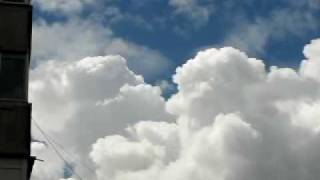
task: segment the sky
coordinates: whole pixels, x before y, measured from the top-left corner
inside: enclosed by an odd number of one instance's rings
[[[320,0],[263,0],[259,1],[249,0],[57,0],[32,0],[34,5],[32,43],[32,58],[30,74],[29,94],[33,107],[33,118],[53,140],[70,165],[60,160],[42,133],[33,125],[33,154],[44,160],[35,164],[32,179],[76,180],[81,178],[91,180],[127,180],[140,179],[205,180],[210,179],[225,180],[276,179],[283,180],[316,179],[320,174],[320,155],[317,151],[320,145],[320,78]]]
[[[35,27],[34,58],[36,62],[43,59],[61,59],[72,56],[84,57],[90,55],[104,55],[110,53],[120,54],[124,56],[135,56],[129,59],[129,66],[139,74],[153,70],[153,74],[147,74],[148,83],[163,79],[170,79],[176,67],[182,64],[188,59],[192,58],[198,51],[210,47],[218,47],[231,46],[241,49],[253,57],[265,59],[265,64],[297,68],[303,56],[300,50],[312,39],[317,38],[319,30],[319,0],[305,0],[301,1],[283,0],[258,1],[250,0],[237,1],[231,0],[222,1],[216,0],[154,0],[150,1],[144,0],[109,0],[105,1],[97,0],[74,0],[66,1],[62,0],[52,1],[46,0],[40,1],[34,0],[35,9],[34,16]],[[150,68],[135,67],[131,61],[139,61],[140,56],[158,56],[156,57],[143,57],[156,60],[144,60],[148,61],[157,61],[156,63],[149,62]],[[44,36],[54,32],[61,34],[54,41],[60,41],[49,45]],[[128,51],[135,48],[144,48],[140,52],[120,52],[121,46],[131,46]],[[53,44],[67,42],[69,38],[74,40],[61,47],[65,50],[58,50]],[[69,28],[64,34],[60,31],[63,25]],[[86,36],[81,39],[76,38],[85,32]]]

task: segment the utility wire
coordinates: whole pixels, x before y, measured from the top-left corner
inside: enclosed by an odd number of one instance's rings
[[[64,157],[58,150],[48,137],[47,135],[42,129],[37,122],[33,119],[32,119],[36,127],[44,137],[47,141],[49,145],[53,148],[54,151],[63,161],[68,169],[69,170],[72,172],[73,172],[74,175],[81,180],[83,180],[79,174],[74,170],[72,166]]]
[[[95,173],[95,172],[94,168],[90,167],[89,165],[84,162],[83,162],[78,158],[70,153],[66,151],[64,147],[48,134],[47,133],[47,137],[56,145],[60,148],[62,152],[66,154],[66,155],[70,157],[71,161],[75,161],[79,162],[79,164],[88,170],[93,173]]]

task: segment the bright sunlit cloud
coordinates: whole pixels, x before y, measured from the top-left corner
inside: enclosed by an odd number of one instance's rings
[[[320,84],[313,72],[320,71],[320,67],[316,66],[319,60],[317,50],[319,40],[315,40],[306,46],[304,52],[307,59],[303,61],[298,71],[293,69],[272,67],[269,72],[262,61],[248,57],[245,53],[230,47],[219,49],[209,49],[200,52],[182,66],[178,67],[173,77],[179,91],[167,100],[162,99],[160,87],[148,85],[142,78],[128,69],[125,60],[119,56],[93,57],[71,62],[49,62],[34,69],[31,74],[31,100],[34,104],[34,116],[45,129],[59,139],[68,150],[93,167],[95,172],[89,172],[75,162],[74,167],[84,178],[101,180],[110,179],[123,180],[153,178],[158,180],[173,179],[177,180],[230,179],[267,179],[271,177],[278,179],[315,179],[320,175],[318,170],[319,164],[318,152],[319,146],[319,112]],[[46,159],[48,163],[36,163],[33,179],[45,179],[48,174],[56,178],[62,177],[64,164],[56,158],[52,159],[52,151],[36,143],[33,150],[41,158]],[[41,139],[40,135],[35,132],[35,137]]]
[[[278,0],[263,1],[205,0],[131,0],[125,1],[109,0],[105,1],[79,0],[34,0],[33,43],[29,90],[30,101],[33,105],[33,120],[53,139],[47,140],[34,124],[32,150],[34,155],[45,162],[36,162],[33,171],[32,180],[54,179],[59,180],[77,180],[81,178],[88,180],[225,180],[314,180],[320,177],[320,133],[320,43],[319,34],[320,26],[317,0],[298,1]],[[66,161],[58,157],[48,141],[55,141]]]

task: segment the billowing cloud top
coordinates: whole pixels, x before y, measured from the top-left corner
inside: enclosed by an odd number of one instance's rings
[[[35,68],[31,73],[30,93],[34,108],[33,116],[44,129],[61,143],[70,152],[93,169],[84,168],[78,161],[73,161],[74,170],[86,179],[99,180],[150,180],[205,180],[209,179],[228,180],[265,180],[269,179],[286,180],[313,180],[320,177],[319,165],[320,131],[320,89],[319,76],[320,68],[319,39],[305,46],[304,53],[306,58],[298,69],[271,67],[269,71],[261,60],[250,58],[244,53],[231,47],[204,50],[178,68],[173,78],[178,87],[178,92],[168,100],[162,99],[160,87],[147,85],[141,77],[127,69],[126,60],[120,56],[106,56],[85,58],[79,61],[62,62],[58,61],[47,62]],[[65,164],[57,159],[46,145],[39,142],[34,144],[34,153],[46,162],[35,164],[33,179],[63,178]],[[40,141],[43,137],[35,130],[34,137]]]

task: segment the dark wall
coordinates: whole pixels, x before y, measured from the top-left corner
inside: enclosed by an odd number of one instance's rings
[[[22,100],[27,101],[28,77],[28,69],[29,65],[27,61],[28,57],[25,55],[19,55],[7,54],[3,53],[1,54],[0,55],[0,100],[3,99],[11,99]]]
[[[30,50],[31,30],[31,25],[32,27],[31,20],[31,6],[27,5],[16,5],[1,3],[0,6],[0,51],[14,51],[27,52]]]
[[[31,105],[27,103],[20,103],[10,102],[12,103],[4,102],[0,102],[0,157],[14,155],[19,155],[23,156],[25,155],[29,155],[30,151],[30,143],[31,139],[30,130],[30,119]]]
[[[21,2],[22,3],[25,2],[26,0],[2,0],[2,1],[4,1],[4,2]],[[29,2],[29,0],[28,1]],[[0,0],[1,1],[1,0]]]

